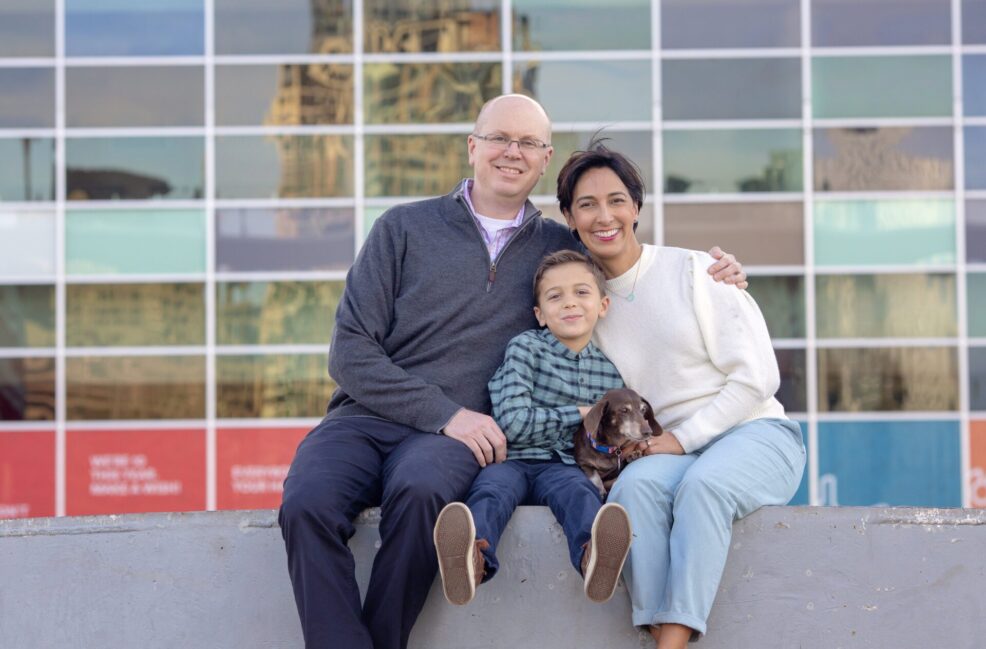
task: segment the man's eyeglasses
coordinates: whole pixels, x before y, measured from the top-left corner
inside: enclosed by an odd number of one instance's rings
[[[507,150],[512,143],[516,142],[521,150],[528,152],[536,152],[547,148],[551,145],[532,138],[512,139],[503,134],[481,135],[473,133],[473,137],[484,141],[493,148]]]

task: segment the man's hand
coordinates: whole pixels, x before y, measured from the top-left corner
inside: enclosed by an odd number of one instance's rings
[[[733,284],[740,289],[746,289],[748,285],[746,273],[742,269],[742,265],[731,253],[725,253],[719,246],[714,246],[708,253],[718,261],[708,268],[708,271],[715,281],[722,281],[728,284]]]
[[[670,431],[665,431],[660,435],[638,443],[633,451],[634,455],[639,454],[640,457],[657,454],[662,454],[685,455],[684,450],[677,438]]]
[[[503,433],[493,418],[477,412],[462,408],[453,417],[442,431],[445,435],[464,443],[473,453],[482,468],[494,462],[503,462],[506,458],[506,439]]]

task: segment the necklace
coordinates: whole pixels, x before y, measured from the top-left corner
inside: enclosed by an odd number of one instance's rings
[[[635,288],[639,274],[642,258],[642,249],[641,253],[636,262],[636,269],[633,282],[631,286],[630,291],[626,296],[622,295],[611,288],[609,289],[612,293],[628,302],[633,302],[635,298]]]

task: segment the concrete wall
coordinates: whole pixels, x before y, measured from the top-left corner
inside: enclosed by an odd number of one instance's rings
[[[0,521],[0,648],[185,649],[293,648],[302,646],[280,536],[272,511],[111,516]],[[706,637],[691,646],[697,649],[778,648],[985,648],[986,640],[986,510],[822,508],[765,508],[736,525],[727,567]],[[466,607],[448,606],[436,585],[411,639],[413,649],[554,647],[633,648],[652,646],[646,637],[629,627],[629,602],[623,587],[607,605],[592,605],[581,595],[581,579],[568,564],[562,532],[545,508],[520,508],[502,539],[502,572]],[[357,557],[360,584],[365,584],[377,540],[376,512],[366,513],[351,544]]]

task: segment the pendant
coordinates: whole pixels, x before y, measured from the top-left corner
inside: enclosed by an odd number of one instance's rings
[[[627,302],[633,302],[634,300],[635,294],[632,292],[625,298]]]

